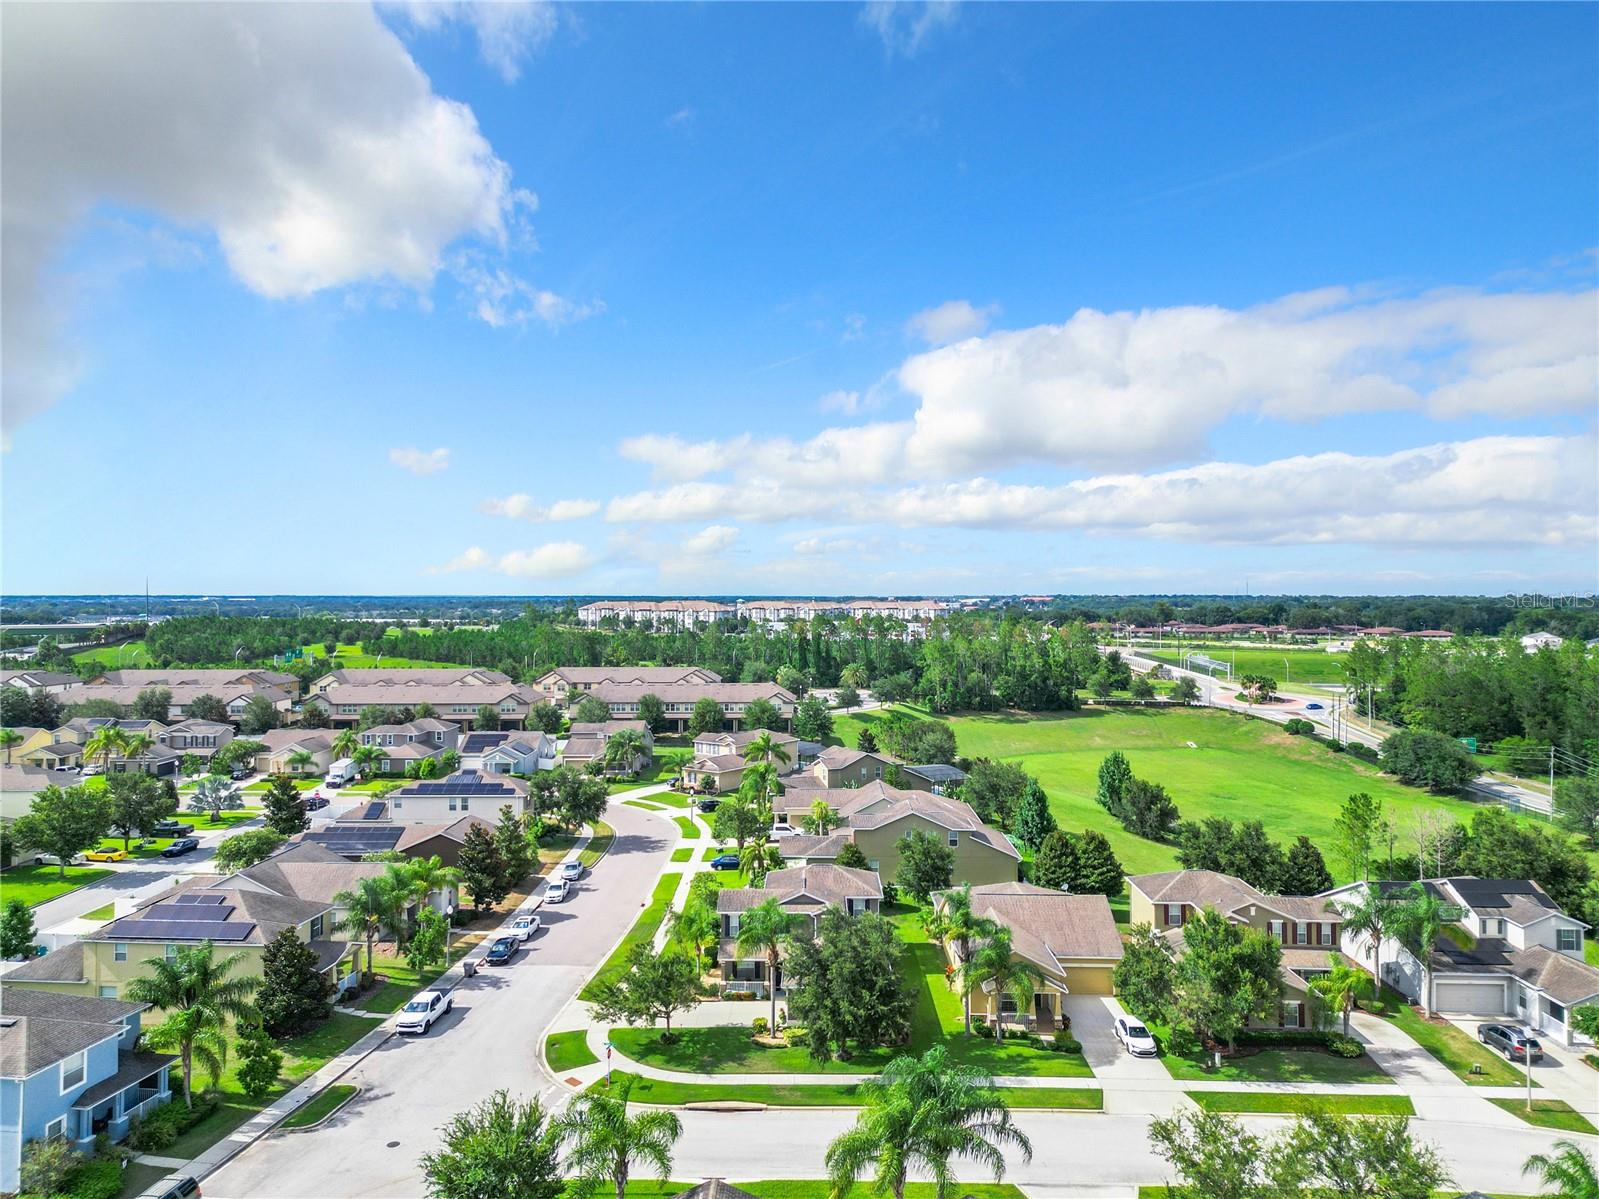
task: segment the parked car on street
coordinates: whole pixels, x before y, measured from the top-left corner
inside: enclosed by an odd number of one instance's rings
[[[1305,705],[1306,711],[1313,710],[1317,711],[1324,710],[1324,706],[1320,703],[1316,702],[1310,702]]]
[[[712,797],[705,797],[696,802],[696,807],[703,813],[713,813],[718,809],[721,803],[720,799]]]
[[[1124,1016],[1117,1018],[1114,1026],[1116,1035],[1130,1055],[1142,1057],[1153,1057],[1158,1055],[1158,1047],[1153,1037],[1145,1026],[1133,1019]]]
[[[154,837],[183,837],[191,834],[196,830],[194,825],[172,820],[162,820],[146,831],[146,835]]]
[[[33,855],[32,860],[35,865],[62,865],[61,860],[56,854],[41,852]],[[70,865],[84,865],[87,859],[84,854],[79,853],[72,856],[65,864]]]
[[[576,859],[560,863],[557,876],[570,882],[576,881],[582,877],[584,870],[582,862]]]
[[[1477,1031],[1479,1041],[1503,1053],[1510,1061],[1525,1062],[1530,1052],[1532,1062],[1540,1062],[1543,1057],[1541,1042],[1527,1030],[1516,1026],[1493,1024],[1481,1024]]]
[[[434,1023],[453,1008],[453,998],[450,994],[435,990],[428,990],[417,995],[403,1008],[396,1022],[396,1032],[403,1034],[425,1035]]]
[[[541,929],[541,922],[539,916],[532,914],[523,914],[516,917],[512,924],[512,930],[523,943],[529,940]]]
[[[483,960],[486,965],[501,965],[509,963],[515,956],[520,946],[520,942],[516,937],[508,936],[502,936],[495,940],[485,955]]]
[[[305,806],[308,811],[313,811],[320,810],[327,807],[329,803],[328,799],[316,793],[311,793],[305,797]]]
[[[571,891],[571,886],[567,879],[555,877],[548,882],[544,897],[549,902],[562,902],[568,898]]]
[[[84,852],[84,856],[87,861],[96,862],[120,862],[128,860],[129,854],[124,849],[103,847]]]
[[[198,1181],[191,1176],[173,1176],[158,1182],[154,1188],[144,1192],[144,1199],[201,1199],[201,1191]]]
[[[161,856],[168,858],[174,858],[182,856],[199,848],[200,843],[197,837],[181,837],[172,841],[170,845],[161,850]]]
[[[723,853],[712,859],[710,863],[713,870],[738,870],[740,863],[739,855],[735,853]]]

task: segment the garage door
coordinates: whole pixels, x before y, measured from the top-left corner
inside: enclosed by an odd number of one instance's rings
[[[1104,967],[1082,967],[1074,966],[1067,969],[1067,985],[1072,994],[1108,996],[1113,993],[1112,969]]]
[[[1495,981],[1451,981],[1439,980],[1435,985],[1435,1008],[1441,1012],[1480,1015],[1502,1015],[1506,1012],[1504,983]]]

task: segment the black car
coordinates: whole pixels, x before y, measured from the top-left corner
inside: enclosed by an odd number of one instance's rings
[[[182,856],[199,848],[200,842],[196,837],[185,836],[176,839],[167,847],[161,850],[161,856],[168,858],[174,858]]]
[[[1541,1042],[1525,1030],[1512,1026],[1493,1024],[1481,1024],[1478,1029],[1479,1041],[1500,1051],[1510,1060],[1525,1062],[1530,1052],[1531,1062],[1540,1062],[1543,1057]]]
[[[249,777],[253,772],[252,768],[247,765],[240,764],[233,767],[231,774],[232,780],[241,780]]]
[[[712,859],[710,865],[713,870],[739,870],[740,862],[739,855],[735,853],[724,853]]]
[[[158,823],[146,831],[146,835],[156,837],[186,837],[195,831],[193,825],[171,820],[165,820]]]
[[[517,938],[508,936],[496,939],[484,956],[484,963],[488,965],[500,965],[509,963],[515,956],[520,946],[520,942]]]
[[[696,806],[700,812],[707,813],[713,813],[718,809],[721,803],[720,799],[707,797],[698,801]]]
[[[325,797],[318,795],[312,795],[305,798],[305,806],[308,811],[315,811],[327,807],[329,802]]]

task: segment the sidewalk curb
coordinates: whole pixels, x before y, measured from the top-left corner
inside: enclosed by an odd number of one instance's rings
[[[354,1084],[348,1084],[355,1086],[355,1090],[325,1115],[313,1123],[289,1128],[280,1128],[276,1130],[287,1135],[291,1135],[310,1132],[318,1130],[343,1111],[364,1092],[364,1088]],[[329,1087],[339,1084],[335,1083],[329,1083]],[[291,1111],[285,1119],[293,1115]]]

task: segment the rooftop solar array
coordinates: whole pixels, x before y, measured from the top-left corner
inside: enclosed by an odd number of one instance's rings
[[[133,940],[177,941],[182,940],[210,940],[228,942],[241,941],[249,936],[255,925],[249,921],[225,922],[201,920],[179,920],[127,918],[112,926],[117,937]]]
[[[391,826],[364,827],[330,827],[307,834],[307,838],[342,856],[357,855],[394,848],[404,833],[403,827]]]
[[[209,923],[228,919],[234,909],[232,905],[212,904],[196,904],[158,903],[143,911],[142,918],[149,920],[170,921],[200,921]]]
[[[476,770],[462,770],[444,780],[420,782],[406,786],[404,794],[408,796],[439,795],[444,796],[472,796],[477,795],[511,797],[518,795],[515,789],[502,781],[488,781]]]
[[[500,744],[509,737],[509,733],[503,732],[473,732],[466,736],[460,748],[460,752],[464,754],[482,753]]]
[[[179,904],[219,905],[225,902],[226,897],[221,894],[202,892],[186,892],[176,897],[172,902]]]
[[[385,818],[388,805],[383,801],[375,801],[368,804],[355,819],[363,821],[373,821]]]

